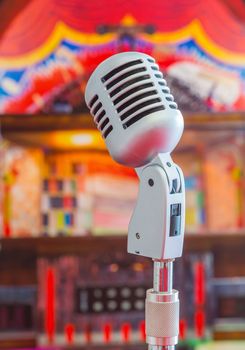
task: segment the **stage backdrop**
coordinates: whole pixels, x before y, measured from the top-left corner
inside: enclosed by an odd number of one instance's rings
[[[133,50],[145,52],[156,58],[181,108],[186,111],[198,112],[203,111],[238,111],[245,110],[245,30],[243,14],[245,6],[242,0],[114,0],[94,0],[90,1],[74,0],[3,0],[0,4],[0,114],[27,113],[80,113],[85,111],[83,93],[88,76],[100,61],[117,52]]]

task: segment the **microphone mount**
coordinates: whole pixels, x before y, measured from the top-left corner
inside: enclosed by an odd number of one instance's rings
[[[138,198],[129,226],[128,241],[128,252],[130,253],[161,260],[174,259],[182,255],[184,232],[185,194],[184,185],[184,178],[181,170],[172,160],[169,153],[164,154],[160,154],[149,163],[142,167],[136,168],[136,172],[140,180]]]

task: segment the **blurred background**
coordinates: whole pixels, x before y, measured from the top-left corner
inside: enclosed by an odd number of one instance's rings
[[[0,303],[0,349],[32,348],[61,350],[66,349],[84,349],[141,350],[146,349],[144,327],[144,306],[145,290],[152,286],[152,262],[148,259],[126,254],[127,227],[137,195],[138,180],[133,170],[116,164],[109,156],[102,138],[95,128],[84,102],[84,91],[88,78],[99,62],[118,52],[135,50],[147,53],[157,60],[185,119],[185,133],[171,156],[184,170],[186,186],[186,232],[183,258],[175,261],[174,286],[181,291],[180,350],[245,350],[245,57],[245,2],[241,0],[41,0],[0,0],[0,7]]]

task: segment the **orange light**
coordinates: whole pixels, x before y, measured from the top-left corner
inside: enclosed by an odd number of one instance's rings
[[[37,131],[29,133],[9,133],[8,138],[21,145],[31,145],[37,147],[45,147],[46,149],[67,150],[92,150],[105,151],[106,149],[104,140],[98,130],[92,129],[83,129],[81,130],[71,130],[49,131]]]
[[[144,271],[144,264],[139,262],[135,263],[133,265],[133,270],[137,272],[140,272]]]
[[[119,268],[118,264],[112,263],[114,264],[110,264],[109,268],[110,272],[118,272]]]
[[[105,144],[100,134],[97,130],[82,130],[80,131],[60,131],[54,132],[50,134],[50,139],[48,143],[52,147],[60,149],[64,148],[81,149],[90,149],[105,150]]]
[[[81,134],[76,134],[71,136],[71,140],[74,145],[81,145],[79,146],[90,145],[92,142],[93,144],[93,139],[92,135],[88,134],[84,134],[80,133]]]

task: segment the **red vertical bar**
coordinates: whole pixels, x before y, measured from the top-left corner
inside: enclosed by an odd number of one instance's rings
[[[186,320],[182,319],[181,318],[179,325],[179,334],[180,340],[185,340],[186,338],[187,325]]]
[[[85,328],[85,332],[84,334],[86,343],[90,343],[92,338],[91,333],[92,333],[91,326],[90,324],[87,324]]]
[[[131,324],[129,323],[124,323],[123,325],[122,323],[121,329],[121,333],[123,342],[128,342],[130,340],[131,332]]]
[[[205,324],[206,320],[204,308],[205,302],[205,268],[204,263],[200,261],[196,263],[194,267],[195,271],[195,281],[194,279],[195,287],[195,300],[196,310],[194,315],[195,331],[197,338],[203,338],[205,335]]]
[[[107,343],[111,341],[112,331],[112,325],[110,323],[106,323],[103,327],[103,338],[105,343]]]
[[[69,323],[65,325],[65,332],[66,340],[68,344],[72,344],[74,341],[75,328],[73,324]]]
[[[11,202],[10,195],[11,186],[7,184],[5,184],[3,189],[4,193],[4,195],[3,200],[4,198],[3,205],[3,235],[5,238],[9,238],[11,236],[10,219],[11,211],[10,207],[11,205],[10,200]]]
[[[204,266],[202,262],[197,262],[195,265],[195,282],[194,280],[195,286],[195,304],[200,306],[204,305],[205,301],[205,270]]]
[[[140,336],[140,340],[143,342],[145,342],[146,338],[145,327],[145,322],[144,320],[140,322],[139,326]]]
[[[9,222],[5,221],[4,220],[3,227],[3,234],[5,238],[9,238],[11,235],[10,227]]]
[[[46,305],[45,324],[45,328],[47,336],[49,342],[52,343],[54,339],[55,327],[55,279],[54,272],[53,268],[49,267],[46,274]]]
[[[205,313],[201,310],[197,310],[195,313],[195,331],[197,338],[203,338],[205,334]]]

